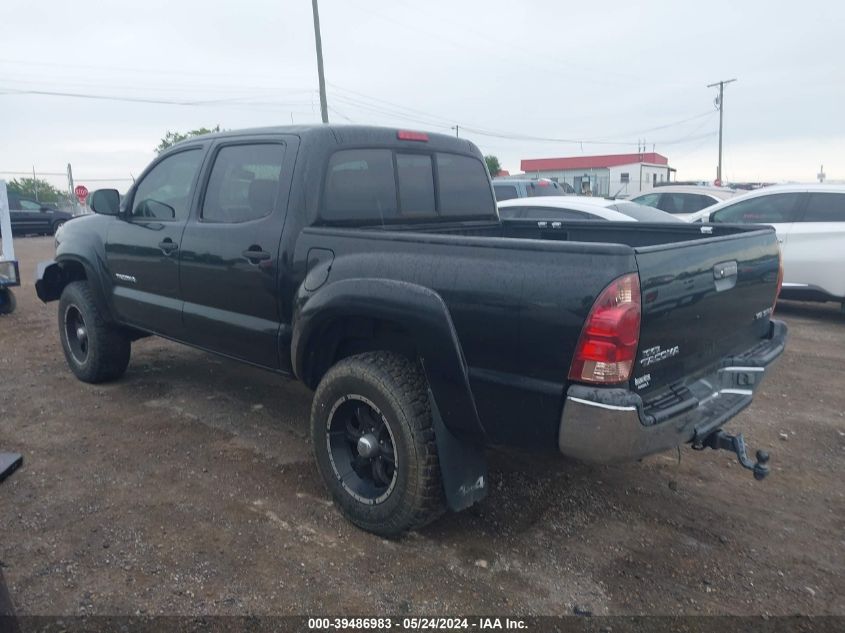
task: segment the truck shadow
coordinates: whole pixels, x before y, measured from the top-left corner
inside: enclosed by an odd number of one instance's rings
[[[483,501],[461,513],[449,513],[418,533],[424,538],[442,542],[467,541],[467,535],[474,535],[473,542],[501,545],[534,537],[576,538],[610,517],[650,515],[657,499],[670,504],[673,494],[668,485],[677,468],[672,455],[652,458],[644,463],[601,466],[566,459],[555,453],[537,454],[496,448],[488,450],[489,494]],[[311,494],[329,500],[312,460],[309,435],[309,417],[313,393],[296,381],[214,355],[154,339],[137,344],[127,376],[116,385],[139,405],[190,419],[225,432],[255,453],[278,463],[296,464],[296,471],[303,476],[299,484]]]
[[[833,323],[845,323],[845,316],[842,312],[839,304],[833,303],[825,303],[803,302],[779,300],[776,307],[775,314],[775,318],[792,317],[797,317]]]

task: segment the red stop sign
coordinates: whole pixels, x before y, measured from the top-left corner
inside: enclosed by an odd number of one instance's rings
[[[81,204],[84,204],[88,196],[89,190],[83,185],[77,185],[74,190],[76,196]]]

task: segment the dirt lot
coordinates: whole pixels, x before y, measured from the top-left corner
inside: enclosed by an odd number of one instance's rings
[[[755,404],[728,426],[744,431],[751,447],[771,450],[773,475],[759,484],[725,452],[667,454],[624,466],[596,467],[556,459],[495,453],[491,455],[492,493],[481,505],[397,541],[387,541],[354,529],[334,508],[319,481],[306,437],[311,394],[298,383],[157,339],[136,342],[128,374],[118,383],[95,387],[78,382],[66,368],[56,334],[56,304],[40,304],[31,285],[35,263],[52,255],[52,237],[16,240],[26,284],[17,290],[18,312],[0,319],[0,449],[23,452],[26,465],[0,486],[0,567],[18,614],[448,614],[469,613],[570,614],[577,603],[599,614],[845,614],[845,317],[832,305],[781,304],[777,313],[791,325],[790,347],[759,392]]]

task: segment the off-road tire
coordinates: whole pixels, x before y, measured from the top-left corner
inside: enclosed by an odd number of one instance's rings
[[[127,334],[118,327],[107,322],[97,306],[91,290],[86,281],[77,281],[69,284],[64,288],[59,303],[58,316],[59,334],[62,346],[68,365],[77,378],[86,383],[102,383],[120,378],[125,372],[129,362],[131,350],[131,343]],[[76,310],[82,317],[86,329],[87,351],[83,358],[77,358],[71,348],[71,342],[66,325],[66,320],[69,310]]]
[[[16,308],[16,299],[14,294],[10,288],[0,288],[0,315],[5,315],[12,314]]]
[[[319,471],[337,505],[350,521],[364,530],[387,537],[395,537],[408,530],[419,528],[437,519],[445,510],[445,500],[426,380],[419,365],[398,354],[380,351],[365,353],[341,360],[327,372],[318,386],[312,406],[311,419],[312,442]],[[331,413],[339,401],[351,395],[359,395],[371,401],[382,413],[391,433],[396,460],[394,485],[386,498],[376,503],[365,503],[357,499],[345,488],[332,465],[327,437]]]

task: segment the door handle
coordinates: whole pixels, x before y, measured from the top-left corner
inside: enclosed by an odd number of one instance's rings
[[[163,253],[168,256],[172,253],[178,249],[178,245],[169,238],[167,238],[158,244],[158,246]]]
[[[249,249],[242,252],[243,257],[247,259],[251,263],[255,263],[268,260],[272,257],[271,253],[262,250],[254,249]]]

